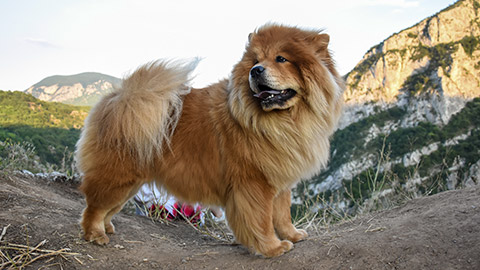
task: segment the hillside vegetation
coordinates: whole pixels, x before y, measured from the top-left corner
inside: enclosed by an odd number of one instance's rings
[[[53,102],[47,102],[39,100],[30,95],[20,92],[16,92],[0,91],[0,141],[3,142],[0,146],[0,155],[6,158],[11,155],[15,145],[22,144],[26,147],[34,147],[33,154],[38,155],[40,163],[52,168],[60,166],[65,162],[65,158],[71,159],[71,154],[74,150],[76,141],[78,140],[81,128],[90,108],[75,106]]]

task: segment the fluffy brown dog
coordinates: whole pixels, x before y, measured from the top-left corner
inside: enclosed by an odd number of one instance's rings
[[[145,65],[124,80],[121,87],[103,98],[90,112],[77,147],[77,161],[84,178],[80,189],[85,194],[87,206],[83,213],[82,223],[85,239],[100,244],[108,243],[107,233],[115,233],[111,218],[137,190],[142,184],[154,180],[183,201],[224,206],[229,225],[240,243],[267,257],[278,256],[291,249],[294,243],[307,237],[305,230],[298,230],[292,225],[290,213],[290,188],[298,181],[312,176],[325,166],[329,152],[329,140],[341,111],[343,82],[335,69],[328,48],[329,36],[320,32],[276,25],[266,25],[251,34],[243,58],[234,68],[230,78],[203,89],[189,89],[188,84],[192,65],[158,62]]]

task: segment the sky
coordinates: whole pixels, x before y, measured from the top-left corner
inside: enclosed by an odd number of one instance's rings
[[[229,76],[232,67],[242,56],[249,33],[265,23],[275,23],[323,30],[330,35],[330,47],[340,73],[345,75],[360,61],[368,49],[386,39],[391,35],[415,24],[454,3],[454,0],[338,0],[334,1],[318,0],[283,0],[243,1],[146,0],[0,0],[0,90],[24,90],[48,76],[57,75],[70,75],[86,72],[98,72],[121,78],[127,75],[140,65],[158,59],[191,59],[199,56],[201,60],[195,72],[194,87],[202,87]]]

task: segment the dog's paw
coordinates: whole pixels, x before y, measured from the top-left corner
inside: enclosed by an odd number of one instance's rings
[[[287,252],[291,250],[293,248],[293,244],[291,241],[287,240],[283,240],[279,242],[279,245],[273,248],[272,248],[265,252],[262,252],[262,254],[266,257],[274,257],[282,255]]]
[[[294,246],[292,242],[287,240],[282,240],[281,243],[281,245],[283,248],[284,253],[290,251],[290,250],[293,249],[293,245]]]
[[[89,232],[84,235],[84,239],[87,241],[92,242],[99,245],[105,245],[109,243],[109,239],[107,235],[105,233],[101,232]]]
[[[105,232],[108,234],[114,234],[115,232],[115,227],[111,222],[105,225]]]
[[[308,237],[308,233],[305,230],[301,229],[297,229],[295,233],[288,237],[287,239],[294,243],[301,241],[307,238]]]

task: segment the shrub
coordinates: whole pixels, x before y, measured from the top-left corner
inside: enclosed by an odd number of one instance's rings
[[[480,43],[480,42],[479,38],[472,36],[466,36],[468,37],[464,37],[460,42],[466,53],[470,56],[472,56],[473,52],[477,49]]]

